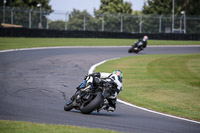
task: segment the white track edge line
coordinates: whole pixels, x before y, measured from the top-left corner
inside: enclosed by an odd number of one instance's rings
[[[186,121],[195,123],[200,124],[200,122],[198,121],[188,119],[175,116],[159,112],[148,109],[134,105],[132,104],[119,99],[117,99],[117,101],[128,106],[143,110],[149,112],[156,114],[157,114],[173,118]],[[98,63],[91,66],[88,72],[88,74],[89,74],[93,73],[96,67],[108,61],[118,59],[120,58],[111,58],[113,59],[104,60]]]

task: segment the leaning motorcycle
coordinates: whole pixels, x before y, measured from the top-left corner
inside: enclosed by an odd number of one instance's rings
[[[89,114],[94,111],[96,111],[98,112],[103,109],[106,110],[105,105],[108,104],[106,99],[111,95],[113,91],[117,91],[114,89],[118,88],[115,86],[117,86],[115,82],[111,80],[107,79],[99,81],[97,81],[95,80],[96,83],[94,83],[96,87],[95,87],[92,89],[88,88],[90,87],[85,87],[77,90],[73,96],[70,99],[64,106],[64,110],[67,111],[69,111],[73,109],[79,110],[84,114]],[[86,83],[85,79],[82,83],[82,85]]]
[[[132,47],[127,51],[130,53],[132,53],[133,52],[137,54],[138,53],[143,50],[143,45],[142,47],[143,44],[140,40],[139,42],[135,42],[134,46],[133,44]]]

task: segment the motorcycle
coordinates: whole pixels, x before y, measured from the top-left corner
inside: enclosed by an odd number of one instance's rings
[[[69,111],[73,109],[79,110],[84,114],[89,114],[94,111],[96,110],[98,112],[103,109],[105,110],[108,108],[105,108],[108,104],[107,98],[111,95],[113,91],[115,91],[117,85],[116,84],[114,81],[107,79],[99,81],[98,80],[94,80],[95,83],[92,84],[94,85],[93,89],[89,88],[89,86],[87,87],[81,88],[82,85],[83,87],[86,83],[85,79],[80,86],[80,88],[82,89],[77,89],[77,90],[73,96],[70,99],[64,106],[64,110],[67,111]]]
[[[133,44],[132,47],[127,51],[130,53],[134,52],[135,53],[137,54],[138,53],[144,49],[143,44],[143,42],[141,41],[137,41],[139,42],[135,42],[134,46]]]

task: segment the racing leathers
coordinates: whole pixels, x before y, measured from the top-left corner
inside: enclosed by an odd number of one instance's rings
[[[140,38],[138,42],[135,42],[135,45],[142,50],[145,48],[146,48],[147,44],[147,41],[145,39],[141,38],[141,40]]]
[[[106,98],[106,102],[108,103],[104,104],[103,108],[107,110],[108,111],[114,112],[112,111],[114,111],[116,107],[116,103],[117,97],[120,92],[122,89],[122,77],[121,79],[118,75],[111,73],[98,73],[100,72],[96,73],[90,74],[85,77],[85,79],[82,84],[78,87],[77,86],[77,90],[79,88],[84,88],[86,87],[92,89],[98,87],[99,84],[103,81],[108,81],[106,82],[113,81],[116,85],[115,91],[111,91],[109,96]]]

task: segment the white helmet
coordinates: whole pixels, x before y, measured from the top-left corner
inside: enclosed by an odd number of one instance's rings
[[[143,41],[147,41],[148,40],[148,36],[144,36],[143,39]]]

